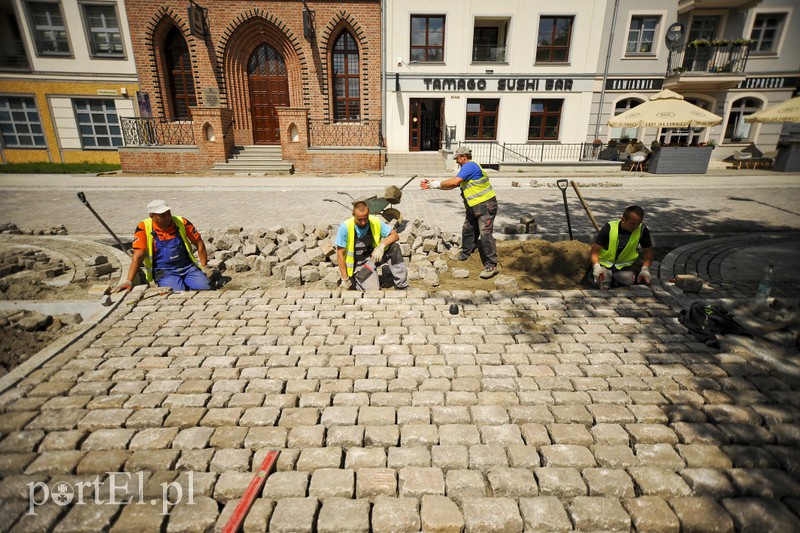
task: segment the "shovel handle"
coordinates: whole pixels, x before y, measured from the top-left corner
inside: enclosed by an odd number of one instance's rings
[[[566,179],[560,179],[556,182],[558,187],[562,192],[566,192],[566,190],[568,186],[568,180]]]
[[[78,192],[77,195],[79,199],[84,205],[88,205],[85,195],[83,192]]]

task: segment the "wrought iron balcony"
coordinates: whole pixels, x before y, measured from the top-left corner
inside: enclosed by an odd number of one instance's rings
[[[193,122],[182,121],[171,122],[153,118],[127,117],[120,117],[124,141],[126,146],[192,145],[195,145]]]
[[[686,73],[697,74],[722,75],[736,73],[740,74],[744,73],[749,55],[749,42],[741,39],[736,41],[718,40],[696,40],[681,46],[670,51],[666,76],[674,76]]]
[[[506,62],[506,46],[492,45],[476,45],[473,47],[472,62]]]
[[[7,70],[29,70],[30,68],[23,42],[20,40],[1,39],[0,42],[0,69]]]

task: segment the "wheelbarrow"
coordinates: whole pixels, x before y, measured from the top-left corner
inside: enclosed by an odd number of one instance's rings
[[[401,187],[391,186],[387,187],[382,196],[372,195],[374,196],[356,198],[346,192],[337,192],[337,194],[346,195],[351,198],[351,205],[357,201],[362,201],[366,203],[371,214],[379,214],[388,222],[395,220],[397,224],[403,223],[403,219],[399,210],[393,206],[399,204],[402,196],[402,189],[418,176],[414,175],[405,182]],[[325,199],[323,201],[337,203],[350,211],[351,207],[335,199]]]

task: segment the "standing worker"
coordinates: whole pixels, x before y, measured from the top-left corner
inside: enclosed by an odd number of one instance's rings
[[[337,257],[341,280],[339,286],[344,289],[375,290],[380,288],[377,266],[385,262],[388,263],[397,290],[404,290],[408,288],[407,270],[398,241],[399,237],[395,229],[391,227],[374,215],[370,215],[368,203],[356,200],[353,204],[352,217],[340,224],[336,237]]]
[[[164,200],[154,200],[147,206],[149,217],[138,224],[134,235],[133,244],[134,254],[127,279],[115,289],[115,292],[130,291],[137,272],[144,264],[147,282],[155,282],[160,287],[169,287],[176,291],[191,290],[210,290],[209,280],[206,274],[207,254],[205,245],[198,230],[184,217],[172,216],[170,208]],[[197,248],[199,260],[194,257],[191,246],[193,243]]]
[[[478,236],[480,241],[480,248],[484,269],[480,274],[481,279],[490,279],[499,272],[495,240],[493,236],[493,226],[498,207],[495,193],[487,175],[480,165],[472,161],[472,150],[467,147],[459,147],[453,156],[461,168],[455,177],[443,181],[423,179],[421,183],[421,189],[440,189],[449,190],[460,186],[466,212],[465,221],[462,228],[462,237],[461,252],[457,259],[465,262],[476,249]]]
[[[642,207],[634,205],[626,208],[620,220],[606,223],[598,233],[591,247],[590,258],[592,268],[590,278],[594,285],[600,288],[608,288],[613,283],[619,286],[630,286],[636,282],[650,285],[651,277],[649,269],[654,257],[652,239],[648,228],[643,222],[645,213]],[[639,264],[639,246],[642,250],[642,260]]]

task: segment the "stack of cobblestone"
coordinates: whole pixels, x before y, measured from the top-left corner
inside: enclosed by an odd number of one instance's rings
[[[31,235],[67,235],[68,231],[64,225],[49,227],[51,228],[41,228],[26,230],[21,229],[12,223],[2,223],[0,226],[0,234],[16,234],[20,235],[24,234]]]
[[[0,277],[8,276],[20,271],[27,270],[33,270],[41,272],[46,278],[53,278],[61,275],[68,269],[63,260],[52,260],[48,254],[42,251],[26,249],[13,249],[0,253]]]
[[[299,223],[288,226],[277,226],[245,233],[241,227],[235,227],[207,232],[204,238],[209,254],[209,265],[222,271],[238,272],[257,271],[267,277],[276,277],[285,281],[287,287],[295,287],[322,280],[327,288],[334,288],[340,277],[338,270],[335,240],[338,225],[322,224],[315,226]],[[440,255],[459,243],[459,235],[442,232],[438,226],[428,226],[416,220],[398,228],[402,253],[409,266],[409,279],[422,279],[430,287],[439,286],[438,274],[448,269],[446,261]]]

